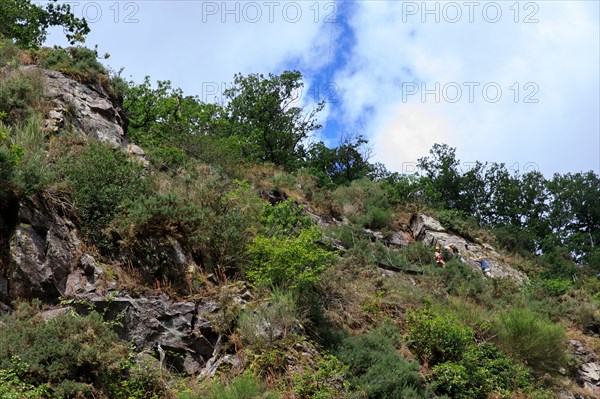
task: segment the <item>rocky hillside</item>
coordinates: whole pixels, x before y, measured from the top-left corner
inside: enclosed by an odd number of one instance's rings
[[[438,221],[436,208],[396,202],[379,181],[359,178],[334,187],[318,184],[318,175],[243,160],[221,153],[222,140],[196,142],[189,136],[185,155],[155,141],[165,133],[157,127],[167,116],[140,121],[136,100],[149,99],[148,91],[127,102],[116,99],[99,80],[86,81],[35,65],[3,66],[0,78],[5,104],[18,95],[17,80],[29,98],[3,109],[3,154],[21,154],[13,161],[6,155],[1,199],[0,330],[0,393],[23,395],[1,397],[226,398],[242,386],[251,393],[242,397],[329,398],[600,398],[598,279],[582,274],[564,280],[544,274],[544,260],[506,249],[484,228],[462,235]],[[434,247],[455,244],[465,262],[454,256],[443,269],[434,263]],[[174,116],[168,131],[181,132],[189,122]],[[482,256],[489,262],[491,276],[484,275],[473,259]],[[147,141],[143,149],[131,142],[130,133]],[[160,100],[146,101],[150,115]],[[64,337],[43,347],[44,337]],[[185,167],[169,163],[186,155]],[[178,96],[182,110],[188,97]],[[27,151],[42,156],[37,161]]]

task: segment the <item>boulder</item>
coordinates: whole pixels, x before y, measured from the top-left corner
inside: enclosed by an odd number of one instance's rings
[[[76,265],[81,254],[80,250],[81,244],[78,231],[71,220],[56,209],[43,197],[36,195],[29,200],[22,200],[19,205],[16,228],[10,243],[11,269],[9,273],[9,290],[8,295],[11,299],[36,297],[54,303],[64,294],[69,274]]]
[[[410,233],[403,231],[394,231],[389,239],[389,245],[392,245],[400,248],[405,247],[415,242],[414,238],[410,235]]]
[[[72,298],[80,294],[98,292],[115,291],[118,287],[118,282],[114,279],[112,280],[108,278],[105,268],[99,265],[92,256],[86,253],[82,255],[78,262],[76,269],[71,272],[67,278],[66,288],[63,296],[66,298]]]
[[[93,294],[86,294],[77,297],[76,308],[81,313],[89,312],[88,303],[108,320],[115,321],[115,329],[121,339],[132,342],[138,350],[151,350],[158,354],[164,363],[169,367],[192,374],[198,374],[206,365],[207,361],[215,356],[219,346],[220,336],[213,329],[207,315],[217,310],[212,302],[199,307],[194,302],[172,302],[165,294],[155,297],[133,298],[127,295],[121,295],[113,297],[104,297]]]
[[[439,221],[427,215],[421,214],[416,214],[411,217],[409,224],[410,229],[415,239],[422,241],[426,232],[444,232],[445,230]]]

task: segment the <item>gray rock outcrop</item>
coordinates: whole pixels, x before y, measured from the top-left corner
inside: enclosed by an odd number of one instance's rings
[[[585,363],[580,366],[577,372],[577,379],[580,384],[594,395],[594,397],[600,397],[600,363],[594,362]]]
[[[34,65],[21,68],[28,73],[38,73],[44,78],[44,95],[50,106],[44,125],[47,130],[58,131],[68,127],[77,132],[88,137],[113,144],[115,146],[121,146],[125,144],[125,115],[119,104],[99,88],[93,89],[70,78],[59,72],[47,70]]]
[[[120,295],[112,297],[98,296],[92,294],[77,297],[75,308],[80,312],[87,313],[89,304],[95,310],[104,315],[105,319],[113,321],[115,325],[115,329],[121,338],[134,344],[137,350],[149,350],[155,353],[167,367],[193,374],[198,374],[206,367],[209,361],[214,366],[221,338],[214,330],[209,319],[209,315],[217,310],[217,306],[209,302],[199,306],[193,302],[173,302],[164,294],[156,297],[138,298],[133,298],[127,295]]]
[[[414,214],[410,221],[410,229],[415,239],[431,246],[439,245],[443,247],[453,243],[459,251],[462,256],[471,267],[476,270],[480,270],[479,266],[476,262],[469,260],[481,256],[485,258],[490,267],[490,272],[492,277],[510,277],[520,283],[526,281],[526,276],[512,267],[503,258],[493,247],[487,244],[483,244],[470,241],[456,234],[449,232],[442,226],[440,222],[430,216],[422,214]]]
[[[33,297],[55,302],[64,294],[68,277],[81,255],[81,242],[75,224],[43,197],[36,195],[29,200],[22,200],[19,205],[17,221],[14,234],[10,242],[11,268],[9,272],[8,290],[7,294],[11,299]]]

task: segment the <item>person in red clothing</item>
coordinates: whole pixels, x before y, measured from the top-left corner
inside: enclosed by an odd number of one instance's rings
[[[435,249],[435,258],[436,264],[440,264],[443,267],[445,267],[445,262],[443,259],[441,250],[439,246],[436,246]]]

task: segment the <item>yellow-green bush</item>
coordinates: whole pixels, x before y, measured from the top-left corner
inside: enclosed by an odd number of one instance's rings
[[[496,341],[498,346],[513,358],[526,364],[536,373],[557,373],[566,363],[565,345],[567,338],[563,327],[525,308],[515,308],[502,313],[495,328],[497,335]]]

